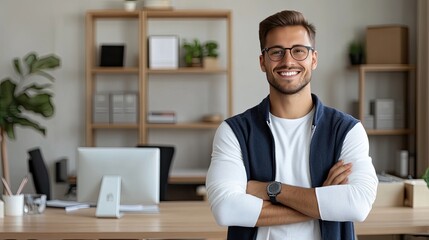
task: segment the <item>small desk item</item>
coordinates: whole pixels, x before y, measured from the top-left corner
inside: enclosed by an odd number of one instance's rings
[[[121,193],[121,176],[116,176],[107,175],[103,176],[99,194],[98,199],[96,211],[96,217],[107,218],[119,218],[122,216],[119,209]]]

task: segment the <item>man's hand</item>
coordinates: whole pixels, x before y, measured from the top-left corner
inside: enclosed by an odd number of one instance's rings
[[[352,164],[350,163],[344,164],[344,160],[339,160],[330,170],[327,179],[324,181],[323,186],[336,185],[347,184],[348,182],[348,176],[350,175],[351,171]]]

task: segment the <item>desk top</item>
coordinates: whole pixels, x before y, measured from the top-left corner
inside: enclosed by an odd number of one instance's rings
[[[0,220],[0,239],[23,239],[27,238],[36,239],[132,239],[159,238],[226,238],[226,228],[218,226],[215,222],[211,214],[209,206],[207,202],[175,202],[162,202],[160,205],[160,214],[145,214],[127,213],[119,219],[103,219],[95,217],[95,208],[87,209],[82,209],[72,212],[66,214],[63,209],[56,209],[48,208],[43,214],[37,215],[25,215],[21,217],[14,217],[6,216]]]
[[[101,239],[134,239],[157,238],[191,239],[202,238],[226,238],[226,227],[221,227],[216,224],[210,210],[208,203],[203,201],[182,202],[170,201],[160,203],[160,214],[125,214],[121,219],[101,219],[95,217],[95,209],[82,209],[66,214],[63,209],[48,209],[41,215],[28,215],[20,217],[11,217],[7,216],[0,220],[0,239]],[[373,208],[367,219],[362,223],[355,223],[357,235],[415,234],[422,233],[429,233],[429,208],[391,207],[384,208]]]
[[[358,235],[373,235],[406,234],[410,234],[429,233],[429,208],[394,207],[381,207],[377,208],[373,208],[371,212],[365,221],[361,223],[355,223],[355,229]]]

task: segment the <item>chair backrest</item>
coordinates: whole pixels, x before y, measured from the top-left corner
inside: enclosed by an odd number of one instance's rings
[[[28,161],[29,171],[32,175],[32,177],[34,184],[35,189],[37,194],[44,194],[47,196],[47,200],[51,200],[51,191],[50,186],[49,173],[46,166],[40,149],[39,148],[35,148],[28,151],[29,157]]]
[[[155,148],[159,148],[160,150],[160,201],[165,201],[166,199],[166,195],[167,191],[169,174],[170,170],[171,163],[172,163],[175,150],[175,146],[163,145],[139,145],[136,147]]]

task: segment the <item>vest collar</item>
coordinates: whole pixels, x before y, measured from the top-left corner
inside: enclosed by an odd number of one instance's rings
[[[315,111],[312,125],[314,126],[312,127],[316,127],[323,115],[323,104],[318,98],[315,94],[311,94],[313,103],[315,107]],[[265,121],[265,122],[270,123],[270,107],[269,94],[267,97],[262,100],[258,107],[259,108],[259,112],[263,114]]]

